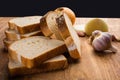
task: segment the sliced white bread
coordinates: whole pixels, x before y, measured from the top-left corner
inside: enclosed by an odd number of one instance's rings
[[[46,18],[49,13],[51,13],[51,11],[47,12],[40,20],[40,29],[44,35],[48,37],[53,35],[52,31],[49,29]]]
[[[64,40],[69,52],[70,56],[74,59],[79,59],[81,55],[81,45],[80,40],[75,30],[74,29],[70,19],[69,19],[68,15],[64,13],[64,15],[63,13],[60,17],[56,18],[57,26],[58,24],[59,31],[61,35]]]
[[[21,34],[23,34],[31,32],[36,31],[40,29],[39,24],[41,16],[30,16],[28,17],[23,17],[11,19],[8,23],[10,29],[12,29],[19,30],[17,31]]]
[[[10,75],[10,76],[14,77],[12,76],[19,76],[24,75],[37,73],[51,71],[55,70],[62,69],[66,68],[68,65],[67,59],[62,55],[58,55],[60,56],[57,56],[46,61],[42,63],[39,67],[30,69],[25,67],[22,63],[10,60],[8,64],[8,67]]]
[[[20,38],[20,36],[18,32],[12,29],[9,29],[5,30],[5,32],[6,36],[9,41],[11,40],[11,41],[15,40],[19,40]]]
[[[47,13],[48,14],[44,16],[46,17],[43,17],[40,21],[40,26],[41,30],[45,36],[50,36],[51,34],[55,34],[56,38],[60,40],[62,40],[62,38],[58,30],[57,23],[56,22],[56,18],[61,14],[63,13],[61,12],[51,11]]]
[[[9,47],[14,41],[9,40],[6,38],[4,39],[3,40],[5,50],[8,50]]]
[[[33,36],[43,36],[43,33],[39,30],[40,31],[36,31],[29,33],[27,33],[19,36],[21,36],[21,38],[25,38]]]
[[[66,45],[65,45],[63,41],[53,39],[47,38],[49,37],[39,36],[32,36],[34,37],[30,37],[26,38],[16,41],[12,44],[10,45],[9,49],[10,57],[14,60],[21,62],[27,67],[29,68],[36,67],[38,65],[51,58],[61,54],[67,51]]]

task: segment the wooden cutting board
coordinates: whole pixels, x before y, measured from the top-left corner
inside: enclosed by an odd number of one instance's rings
[[[64,70],[60,70],[49,72],[37,74],[25,76],[23,77],[15,78],[13,79],[21,80],[25,79],[30,80],[120,80],[120,43],[118,42],[112,42],[113,45],[117,48],[118,52],[115,54],[111,54],[113,53],[103,55],[99,55],[95,52],[94,51],[92,47],[88,43],[87,37],[80,37],[82,45],[82,56],[79,62],[70,64],[68,68]],[[4,32],[8,27],[8,26],[7,22],[14,17],[0,17],[0,80],[2,80],[7,79],[8,73],[7,64],[8,62],[7,53],[4,52],[3,49],[4,46],[2,41],[5,36]],[[118,18],[101,18],[108,24],[109,28],[109,31],[114,34],[120,37],[120,19]],[[92,18],[77,18],[76,24],[85,24]],[[99,53],[100,54],[104,54],[103,53]]]

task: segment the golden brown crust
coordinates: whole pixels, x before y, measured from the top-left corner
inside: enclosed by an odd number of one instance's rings
[[[5,46],[9,47],[14,41],[10,41],[6,38],[2,40],[4,41],[2,42],[6,45]]]
[[[13,22],[12,24],[10,21],[8,23],[9,29],[18,31],[16,26]]]
[[[29,16],[29,17],[23,17],[23,18],[15,18],[15,19],[13,19],[8,22],[8,25],[10,29],[18,31],[20,34],[26,34],[26,33],[30,33],[31,32],[37,31],[40,30],[40,27],[39,27],[39,20],[41,18],[41,16]],[[33,23],[31,23],[33,19]],[[25,21],[29,23],[25,23]],[[34,21],[35,20],[35,21]],[[20,24],[19,23],[20,23]],[[25,23],[25,24],[24,23]]]
[[[6,38],[4,40],[3,38],[4,47],[7,52],[9,47],[14,41],[11,41]]]
[[[57,23],[56,22],[56,18],[61,14],[63,13],[60,12],[50,11],[41,19],[40,23],[41,27],[41,31],[45,34],[44,35],[49,37],[53,35],[55,35],[56,39],[61,40],[63,40],[58,30]]]
[[[50,36],[50,38],[55,39],[57,39],[55,35],[56,34],[54,34]]]
[[[43,34],[40,30],[38,31],[37,31],[25,34],[19,36],[22,38],[25,38],[33,36],[43,36]]]
[[[8,57],[9,55],[9,59],[16,61],[21,62],[21,60],[19,60],[21,57],[22,56],[18,55],[15,51],[9,49],[10,46],[8,47],[9,53]],[[19,58],[18,60],[18,56]]]
[[[65,45],[61,45],[63,46],[60,46],[52,50],[51,50],[48,52],[42,55],[30,60],[31,59],[27,59],[23,57],[21,58],[22,62],[27,68],[31,68],[36,67],[43,62],[49,59],[61,54],[67,51],[67,49]],[[52,54],[51,55],[51,53],[52,53]]]
[[[73,25],[75,24],[76,18],[75,14],[70,8],[66,7],[60,7],[58,8],[54,11],[61,12],[65,12],[69,17]]]
[[[43,16],[40,20],[40,29],[45,36],[51,36],[53,34],[49,28],[48,29],[48,25],[46,19],[47,15],[52,11],[49,11],[48,13]]]
[[[23,27],[20,27],[16,25],[19,33],[22,34],[33,32],[39,30],[40,30],[39,24],[34,24],[32,25],[27,26]]]
[[[72,24],[71,21],[69,20],[68,22],[71,23],[71,24],[70,26],[68,25],[67,25],[67,21],[65,19],[65,16],[67,16],[65,13],[60,16],[61,17],[56,18],[57,23],[58,25],[59,31],[63,38],[68,49],[70,56],[74,59],[79,59],[80,57],[80,53],[81,55],[80,48],[79,50],[77,45],[81,45],[74,40],[76,38],[73,38],[74,34],[73,34],[74,32],[77,40],[78,38],[77,32],[76,34],[75,32],[72,28],[72,31],[69,27],[72,27]],[[64,14],[65,14],[65,15],[64,16]],[[73,32],[73,33],[72,34],[72,32]]]
[[[56,58],[60,58],[61,55],[61,58],[62,59],[58,60],[54,59],[54,61],[50,61],[50,60],[45,62],[40,65],[38,66],[40,67],[33,68],[31,69],[27,68],[22,64],[18,62],[13,62],[10,60],[8,65],[10,76],[11,74],[11,77],[23,75],[31,74],[43,72],[51,71],[61,69],[67,68],[68,67],[68,63],[66,58],[62,55],[61,54],[60,56]]]
[[[67,47],[71,57],[74,59],[79,59],[80,57],[79,53],[77,49],[77,47],[74,42],[72,38],[70,36],[65,39],[65,43]]]
[[[10,41],[19,40],[20,38],[20,36],[17,31],[11,29],[7,29],[5,32],[5,34],[8,40]]]
[[[48,26],[48,27],[51,31],[54,35],[55,33],[55,35],[58,40],[62,40],[62,38],[60,34],[57,26],[56,19],[60,14],[63,14],[60,12],[51,11],[47,16],[46,18]]]

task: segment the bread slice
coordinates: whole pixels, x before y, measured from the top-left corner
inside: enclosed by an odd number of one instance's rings
[[[5,50],[8,50],[8,48],[14,41],[9,40],[6,38],[4,39],[3,40]]]
[[[49,37],[39,36],[32,36],[34,37],[25,38],[17,41],[10,45],[9,49],[10,57],[14,60],[21,62],[27,67],[30,68],[35,67],[40,64],[44,61],[56,56],[61,54],[67,51],[67,49],[63,41],[53,39],[47,38]]]
[[[46,18],[47,16],[51,11],[47,12],[40,20],[40,29],[44,35],[48,37],[53,35],[52,31],[49,29]]]
[[[62,38],[58,30],[57,23],[56,24],[56,19],[61,13],[60,12],[50,11],[51,12],[47,13],[48,14],[44,16],[46,17],[43,17],[40,21],[40,26],[41,30],[45,36],[50,36],[51,34],[55,34],[56,38],[60,40],[62,40]]]
[[[19,40],[20,38],[20,36],[18,32],[14,30],[10,29],[9,29],[5,30],[5,32],[6,36],[9,41]]]
[[[79,59],[81,55],[81,45],[80,40],[75,30],[74,29],[72,24],[71,21],[67,15],[68,14],[63,13],[60,17],[56,18],[57,26],[58,24],[59,31],[61,35],[64,40],[69,52],[70,56],[74,59]]]
[[[43,33],[39,30],[40,31],[36,31],[29,33],[21,35],[21,38],[25,38],[33,36],[43,36]]]
[[[9,61],[8,66],[9,72],[12,77],[15,76],[19,76],[24,75],[37,73],[51,71],[60,69],[64,69],[67,68],[68,64],[67,59],[62,55],[58,55],[60,56],[57,56],[46,61],[39,66],[40,67],[30,69],[25,67],[22,63],[13,61],[11,60]]]
[[[54,34],[50,36],[50,38],[55,39],[57,39],[55,35],[56,34]]]
[[[41,16],[30,16],[28,17],[23,17],[11,19],[8,23],[10,29],[12,29],[19,30],[17,31],[21,34],[29,33],[35,31],[40,30],[40,29],[39,25]]]

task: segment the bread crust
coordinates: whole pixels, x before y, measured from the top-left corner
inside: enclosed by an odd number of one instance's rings
[[[75,13],[69,8],[67,7],[60,7],[54,10],[57,12],[63,12],[67,14],[71,21],[74,26],[76,19]]]
[[[20,36],[21,38],[25,38],[33,36],[43,36],[43,33],[39,30],[40,31],[36,31],[29,33],[21,35]]]
[[[44,34],[44,35],[49,37],[53,35],[55,35],[56,39],[61,40],[63,40],[58,30],[57,24],[55,18],[56,20],[57,16],[58,16],[63,13],[60,12],[50,11],[40,20],[40,26],[41,30]]]
[[[57,23],[56,22],[56,18],[61,14],[63,13],[59,12],[51,11],[47,16],[46,18],[48,26],[48,27],[51,31],[54,35],[55,33],[56,38],[59,40],[63,40],[58,30]]]
[[[44,35],[48,37],[54,34],[52,32],[48,27],[48,25],[46,19],[47,15],[52,11],[50,11],[44,15],[40,20],[40,29]]]
[[[67,15],[67,13],[66,15],[65,13],[60,16],[61,17],[56,18],[56,21],[58,25],[59,31],[62,36],[62,38],[63,38],[66,45],[68,49],[70,56],[74,59],[79,59],[81,55],[81,49],[79,49],[81,45],[79,41],[80,41],[78,36],[74,29],[73,28],[72,24]],[[66,16],[67,18],[68,21],[66,21]],[[69,22],[70,26],[66,24],[68,24]],[[74,35],[75,37],[76,38],[73,37]],[[76,40],[77,38],[77,42]]]
[[[5,50],[8,51],[9,46],[15,41],[11,41],[6,38],[4,38],[3,41]]]
[[[12,41],[17,40],[21,39],[20,38],[20,36],[17,31],[11,29],[7,29],[5,32],[5,34],[8,40]]]
[[[18,62],[14,62],[10,60],[8,64],[9,73],[11,77],[18,76],[20,76],[30,74],[38,73],[51,71],[60,69],[64,69],[68,67],[68,63],[66,58],[62,55],[58,55],[60,56],[57,56],[57,58],[61,58],[62,59],[58,60],[54,58],[53,60],[50,60],[46,61],[39,66],[35,68],[30,69],[25,67],[24,65]]]
[[[43,62],[51,58],[61,54],[68,51],[67,50],[67,49],[65,44],[61,42],[60,43],[62,44],[58,44],[60,45],[55,47],[56,48],[52,48],[48,51],[44,51],[44,53],[41,52],[40,54],[36,56],[31,58],[32,57],[26,57],[22,54],[20,54],[16,53],[15,49],[13,49],[11,48],[12,44],[9,48],[9,51],[10,57],[14,60],[21,62],[28,68],[32,68],[37,66]],[[46,39],[51,40],[50,38],[41,36],[41,37],[42,38],[48,40]],[[29,37],[33,39],[35,38],[35,37],[34,35],[34,37]],[[28,38],[25,38],[25,41],[28,41],[26,39]],[[36,37],[40,37],[40,36],[36,36]]]
[[[16,18],[11,20],[8,22],[9,28],[17,31],[21,34],[24,34],[32,32],[39,30],[40,30],[40,26],[38,21],[32,24],[29,24],[29,23],[25,25],[19,25],[18,22],[14,22],[17,20],[19,21],[20,20],[20,24],[22,20],[21,19],[26,18],[27,21],[27,18],[28,18],[28,22],[30,18],[31,21],[33,17],[34,18],[38,18],[37,19],[39,18],[40,20],[41,16],[29,16],[31,17]],[[24,20],[25,22],[25,19]],[[24,22],[23,21],[23,23],[24,23]]]
[[[36,31],[39,30],[40,30],[39,25],[40,24],[35,24],[31,25],[22,27],[16,25],[17,28],[19,33],[22,34],[23,34]]]
[[[58,47],[53,49],[53,50],[48,51],[50,52],[44,53],[44,55],[41,55],[33,59],[31,59],[31,60],[24,57],[21,57],[21,60],[24,65],[28,68],[32,68],[36,67],[45,61],[49,59],[59,55],[67,51],[67,49],[65,45],[62,45]]]

